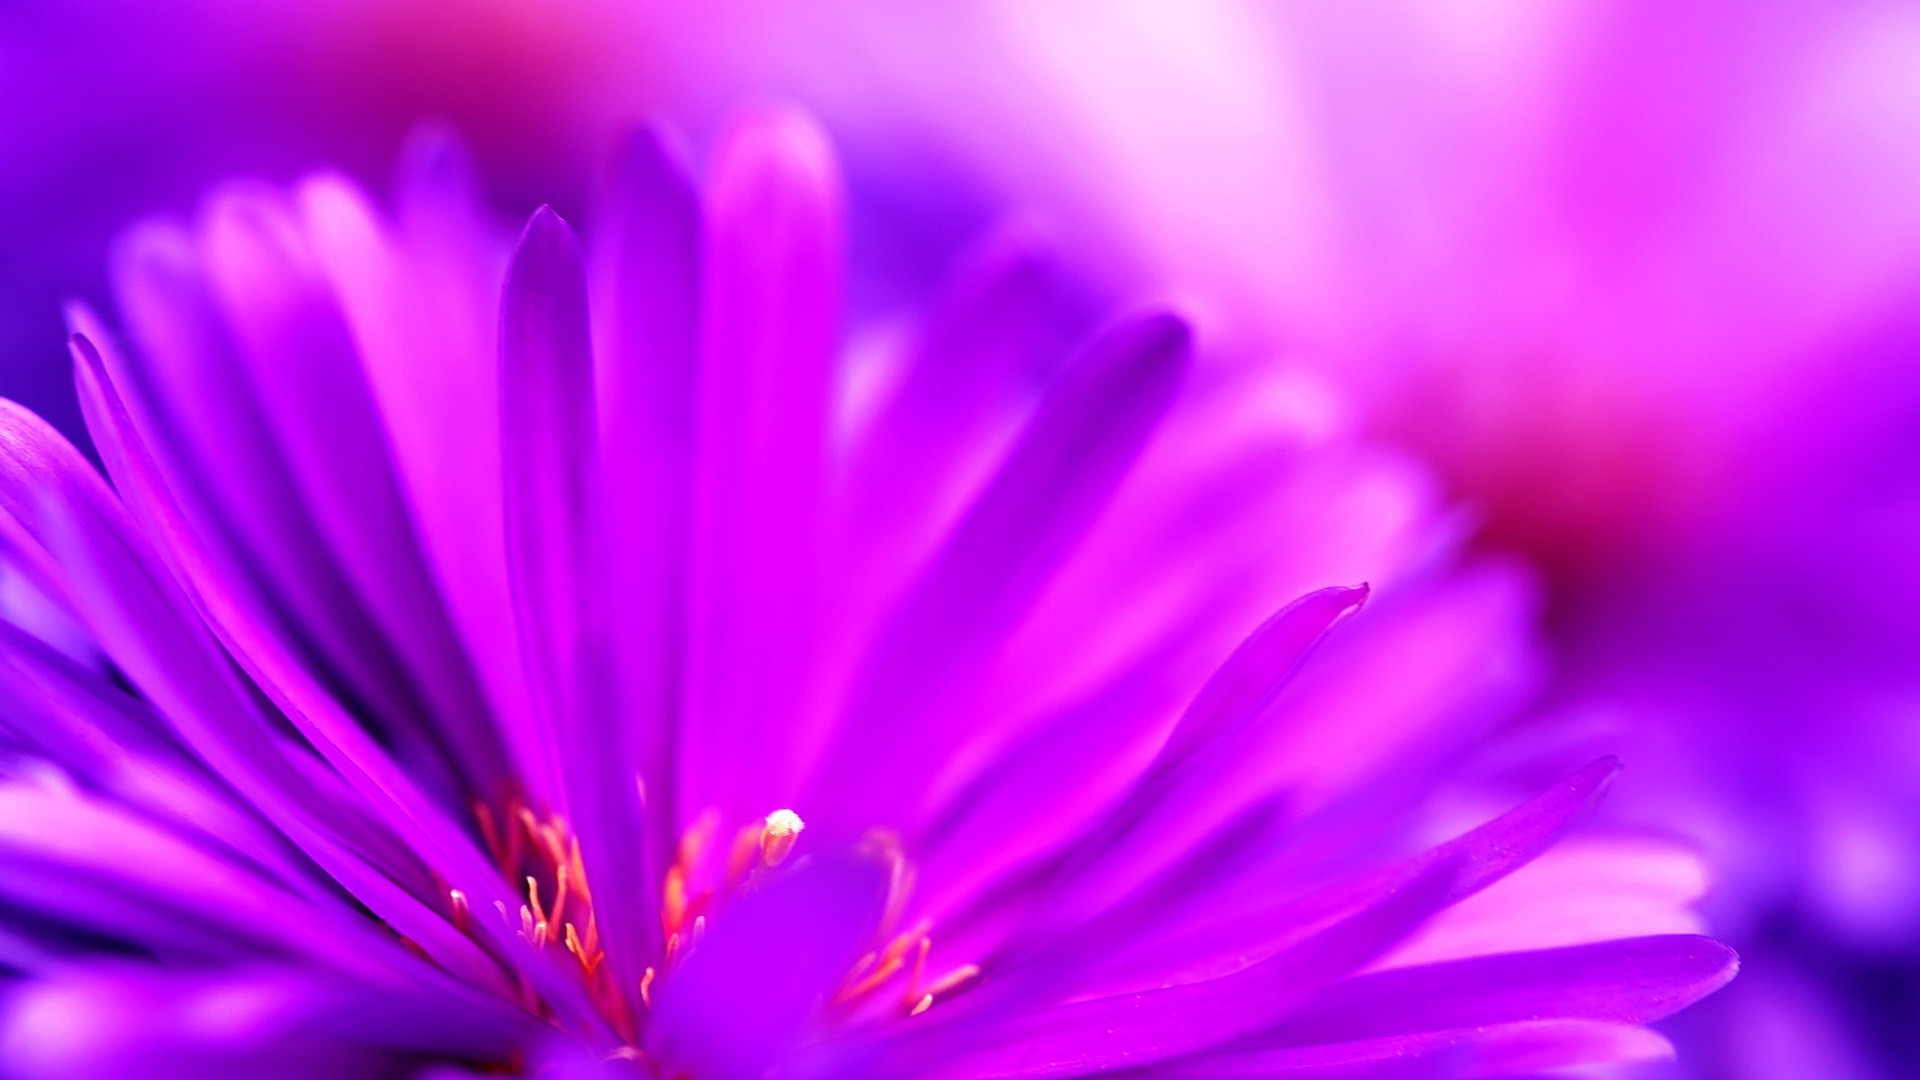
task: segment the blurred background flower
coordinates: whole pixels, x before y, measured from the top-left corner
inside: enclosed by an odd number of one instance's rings
[[[1920,834],[1914,490],[1920,231],[1920,14],[1891,0],[1704,6],[1479,0],[1454,4],[994,3],[904,15],[877,3],[620,5],[211,3],[202,0],[159,19],[114,3],[16,5],[7,11],[0,74],[6,84],[0,386],[75,430],[55,305],[69,293],[100,297],[105,240],[134,211],[185,206],[203,185],[231,171],[281,176],[329,159],[376,183],[408,125],[421,114],[450,118],[471,140],[501,207],[580,203],[596,151],[625,117],[664,112],[700,133],[740,94],[790,95],[820,111],[846,151],[855,265],[853,307],[875,315],[924,296],[955,251],[1008,201],[1032,207],[1102,289],[1181,297],[1224,362],[1304,369],[1353,428],[1408,446],[1481,515],[1477,542],[1520,551],[1542,571],[1555,664],[1539,734],[1571,754],[1617,745],[1633,768],[1611,812],[1694,838],[1714,866],[1713,915],[1747,952],[1750,977],[1704,1007],[1688,1030],[1699,1068],[1734,1077],[1912,1074],[1920,1006]]]

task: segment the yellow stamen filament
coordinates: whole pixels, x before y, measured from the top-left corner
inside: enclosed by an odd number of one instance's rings
[[[853,966],[840,991],[835,994],[833,999],[836,1004],[850,1003],[881,987],[905,967],[907,954],[917,948],[923,953],[930,944],[927,935],[931,928],[930,920],[923,919],[907,932],[896,937],[877,953],[869,953]]]
[[[547,914],[543,908],[540,899],[536,880],[531,874],[524,878],[527,889],[528,902],[532,919],[537,922],[547,922]]]
[[[553,920],[558,921],[563,918],[569,894],[570,879],[569,868],[567,862],[560,862],[556,868],[556,887],[555,898],[551,914]]]

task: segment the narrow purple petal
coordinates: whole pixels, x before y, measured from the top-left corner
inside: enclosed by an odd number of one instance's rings
[[[844,252],[840,182],[828,143],[809,119],[795,111],[766,108],[738,120],[717,152],[707,198],[697,463],[690,591],[688,703],[680,757],[685,787],[679,794],[683,813],[717,807],[728,821],[750,820],[791,802],[802,688],[811,652],[834,359],[838,343]]]
[[[1169,736],[1147,779],[1170,774],[1201,748],[1253,721],[1294,673],[1310,651],[1336,622],[1358,609],[1367,596],[1367,586],[1326,588],[1301,598],[1271,617],[1247,639],[1207,682]]]
[[[93,670],[80,667],[57,650],[8,623],[0,622],[0,727],[41,757],[87,784],[99,787],[159,824],[217,846],[225,856],[293,890],[310,894],[318,885],[309,866],[295,862],[291,849],[174,745],[161,720],[150,715],[142,703],[101,681]]]
[[[1257,876],[1249,880],[1237,903],[1224,893],[1215,919],[1192,927],[1173,927],[1152,950],[1143,950],[1136,962],[1139,972],[1181,981],[1210,978],[1245,967],[1249,959],[1289,946],[1305,929],[1368,902],[1383,890],[1423,874],[1433,865],[1445,863],[1459,867],[1447,903],[1453,904],[1524,866],[1557,841],[1590,811],[1621,766],[1612,758],[1599,760],[1528,802],[1448,842],[1398,864],[1354,876],[1302,895],[1270,898]]]
[[[502,301],[501,362],[507,541],[511,585],[537,711],[545,720],[570,822],[593,873],[593,888],[606,897],[595,909],[602,936],[619,944],[611,955],[621,990],[637,999],[644,943],[651,938],[651,907],[639,896],[648,870],[633,744],[616,709],[609,603],[602,586],[608,562],[601,519],[600,463],[585,271],[577,239],[560,217],[544,207],[532,216],[511,262]]]
[[[1149,766],[1120,803],[1096,823],[1064,853],[1044,915],[1036,917],[1028,936],[1044,939],[1060,925],[1080,922],[1176,859],[1246,802],[1272,796],[1269,788],[1251,791],[1218,783],[1229,762],[1232,736],[1260,720],[1305,656],[1334,624],[1357,608],[1367,593],[1364,588],[1328,588],[1301,598],[1267,620],[1226,661],[1188,707]]]
[[[380,637],[295,489],[287,463],[263,417],[236,347],[218,315],[193,238],[174,227],[151,224],[135,229],[116,249],[113,268],[115,292],[138,349],[138,369],[120,362],[114,376],[129,401],[147,401],[150,434],[175,487],[201,536],[234,550],[265,593],[286,610],[285,622],[303,635],[302,642],[358,696],[392,714],[404,696],[403,676],[384,649],[367,647]]]
[[[1304,1080],[1429,1080],[1435,1076],[1458,1080],[1487,1080],[1567,1074],[1561,1071],[1600,1063],[1637,1064],[1671,1059],[1672,1047],[1661,1035],[1642,1027],[1583,1020],[1543,1019],[1289,1049],[1229,1051],[1156,1065],[1152,1075],[1191,1080],[1278,1076]]]
[[[1030,228],[1012,225],[994,233],[968,256],[903,358],[905,373],[850,450],[838,508],[836,602],[860,628],[906,583],[992,474],[1051,377],[1071,356],[1067,327],[1072,323],[1061,272]]]
[[[1728,983],[1739,966],[1734,951],[1710,939],[1686,934],[1600,942],[1566,948],[1485,956],[1361,975],[1332,986],[1260,1039],[1263,1045],[1298,1045],[1359,1040],[1397,1034],[1465,1028],[1545,1017],[1570,1018],[1643,1025],[1666,1017]]]
[[[387,221],[363,193],[347,180],[323,174],[300,183],[294,198],[304,236],[348,322],[370,393],[387,433],[405,500],[417,527],[421,550],[489,703],[492,721],[531,799],[557,806],[554,780],[526,764],[538,762],[507,581],[499,424],[474,421],[499,415],[498,303],[505,258],[472,194],[457,180],[417,184],[405,167],[397,186],[414,192],[403,226]],[[410,165],[442,172],[417,160],[447,156],[422,152]]]
[[[433,991],[379,989],[321,977],[315,972],[257,963],[212,975],[107,965],[77,970],[13,991],[0,1006],[0,1051],[13,1077],[191,1077],[388,1075],[424,1055],[475,1061],[504,1061],[539,1036],[539,1023],[517,1010],[444,984]]]
[[[595,233],[590,279],[608,547],[620,557],[607,560],[605,589],[618,616],[613,625],[620,729],[632,745],[628,751],[645,796],[645,869],[631,868],[596,888],[628,911],[637,951],[651,954],[661,947],[655,888],[678,836],[674,768],[685,662],[686,590],[699,335],[700,212],[694,188],[661,132],[642,131],[628,138],[618,150]]]
[[[973,778],[934,798],[939,808],[924,828],[908,834],[919,872],[916,894],[930,911],[943,914],[984,894],[981,889],[1014,867],[1057,852],[1083,834],[1130,789],[1159,748],[1167,717],[1179,712],[1177,692],[1149,673],[1148,667],[1085,702],[1078,702],[1047,718],[998,753]]]
[[[163,955],[233,960],[251,954],[296,954],[341,970],[377,977],[414,963],[390,942],[379,942],[353,912],[343,906],[314,907],[173,834],[85,796],[15,783],[0,785],[0,845],[9,872],[0,876],[0,894],[12,908],[39,912],[43,917],[141,944]]]
[[[211,202],[203,229],[209,278],[218,304],[234,334],[242,364],[306,506],[392,648],[398,652],[432,719],[446,729],[446,748],[478,793],[492,790],[503,781],[506,767],[463,650],[459,647],[422,556],[413,520],[399,485],[388,441],[344,316],[290,210],[269,196],[232,192]]]
[[[1190,359],[1190,332],[1178,318],[1158,313],[1121,324],[1101,336],[1049,393],[1006,460],[898,610],[883,625],[834,744],[814,784],[815,804],[831,811],[845,827],[899,819],[917,807],[928,784],[971,732],[957,703],[1109,498],[1169,405]]]
[[[475,848],[272,639],[221,587],[221,578],[196,570],[197,548],[185,534],[102,367],[99,353],[83,338],[75,338],[76,374],[82,401],[99,444],[148,520],[201,589],[230,650],[297,726],[390,825],[411,841],[411,850],[398,848],[383,830],[362,819],[355,803],[310,788],[329,773],[291,771],[251,698],[233,680],[231,669],[151,555],[131,537],[92,471],[52,434],[23,423],[15,446],[70,467],[48,472],[63,483],[45,494],[66,494],[48,525],[50,540],[90,604],[84,609],[104,647],[152,700],[187,745],[373,911],[446,964],[482,984],[498,985],[500,974],[475,947],[419,899],[433,887],[418,882],[411,893],[394,883],[422,877],[412,859],[424,855],[447,881],[481,903],[514,900]],[[579,995],[539,964],[531,973],[561,1003]],[[508,950],[516,948],[510,932],[484,920],[478,924]],[[334,836],[351,837],[349,851]]]
[[[1456,870],[1444,862],[1287,950],[1232,975],[1216,980],[1068,1004],[1028,1015],[1023,1001],[1009,1010],[1005,1035],[988,1047],[971,1047],[956,1064],[956,1075],[1063,1076],[1131,1066],[1140,1067],[1257,1034],[1313,998],[1326,986],[1384,954],[1445,904]],[[1009,1002],[1020,1002],[1020,982],[1058,983],[1059,973],[1046,970],[1045,960],[1005,977],[1013,986],[1004,993]],[[985,1008],[1007,1006],[990,1001]]]

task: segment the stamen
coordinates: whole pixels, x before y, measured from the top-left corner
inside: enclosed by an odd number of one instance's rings
[[[767,816],[761,835],[761,854],[766,867],[777,867],[790,855],[805,825],[799,816],[790,809],[778,809]]]
[[[947,995],[981,975],[981,969],[977,964],[964,964],[938,979],[928,989],[929,996]]]
[[[684,920],[688,906],[688,893],[687,876],[684,868],[677,864],[668,869],[663,880],[661,916],[663,927],[669,935],[673,935]]]
[[[879,858],[887,862],[889,874],[886,897],[878,934],[885,936],[893,933],[903,915],[917,880],[917,870],[906,857],[897,835],[887,830],[875,829],[869,831],[862,839],[856,850]]]
[[[837,1004],[845,1004],[856,1000],[885,984],[906,966],[906,955],[918,946],[923,953],[928,944],[927,934],[931,928],[930,920],[922,919],[909,931],[893,939],[877,954],[869,953],[851,969],[841,988],[831,999]],[[909,995],[917,984],[917,979],[909,988]]]
[[[932,941],[927,937],[922,937],[919,942],[912,970],[908,978],[905,999],[907,1003],[913,1002],[921,993],[921,985],[925,975],[926,964]]]
[[[569,883],[568,865],[564,860],[557,864],[555,873],[556,879],[556,889],[555,898],[550,915],[551,920],[558,921],[562,919],[568,897]]]
[[[909,996],[904,1003],[909,1004],[907,1016],[916,1016],[930,1008],[937,997],[948,995],[980,975],[980,968],[973,964],[965,964],[938,979],[916,1000]]]
[[[475,803],[473,810],[480,835],[506,880],[523,882],[526,894],[515,919],[511,900],[492,902],[504,927],[537,951],[562,950],[578,964],[584,992],[629,1047],[636,1046],[638,1008],[653,1009],[653,989],[674,975],[705,939],[709,915],[724,911],[760,878],[793,859],[806,824],[793,809],[780,808],[734,832],[726,849],[714,850],[722,822],[717,810],[702,812],[685,830],[660,880],[660,910],[665,953],[643,969],[636,987],[618,987],[600,939],[592,893],[579,841],[563,817],[538,813],[516,797],[504,804]],[[873,829],[856,849],[883,862],[887,871],[886,894],[872,950],[849,968],[827,1001],[838,1017],[861,1024],[884,1016],[917,1015],[980,975],[970,963],[928,983],[931,921],[924,919],[899,932],[910,910],[917,875],[896,834]],[[521,957],[503,957],[529,1011],[546,1015]],[[471,935],[473,915],[468,894],[443,884],[454,926]]]
[[[548,916],[542,906],[538,891],[537,881],[534,876],[529,875],[524,878],[527,889],[528,901],[533,919],[537,922],[547,921]]]

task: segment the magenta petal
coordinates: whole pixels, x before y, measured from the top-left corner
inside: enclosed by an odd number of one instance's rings
[[[1444,862],[1282,953],[1218,980],[1068,1004],[1024,1017],[1007,1017],[1008,1033],[991,1048],[978,1048],[964,1057],[962,1073],[1007,1076],[1062,1076],[1149,1063],[1192,1053],[1260,1033],[1321,992],[1325,986],[1381,956],[1445,904],[1456,870]],[[1039,967],[1008,974],[1008,982],[1036,980],[1047,984],[1058,978],[1040,958]],[[1017,983],[1007,994],[1018,995]]]
[[[213,290],[235,336],[244,368],[306,506],[392,648],[397,653],[434,720],[446,729],[446,749],[462,766],[473,791],[487,791],[502,781],[505,765],[472,674],[427,570],[411,515],[400,488],[388,440],[343,314],[290,210],[269,197],[235,192],[214,200],[208,211],[203,238]]]
[[[757,1077],[799,1044],[818,1002],[845,975],[876,928],[886,894],[889,872],[885,863],[853,854],[817,855],[751,891],[718,914],[705,938],[656,994],[656,1007],[649,1030],[649,1044],[669,1075]]]
[[[113,267],[115,289],[138,350],[139,368],[120,365],[114,376],[128,398],[152,401],[153,438],[168,441],[162,464],[177,467],[171,478],[202,536],[239,552],[260,590],[279,604],[317,658],[359,696],[391,713],[405,694],[400,671],[383,649],[369,647],[380,635],[321,536],[312,514],[299,498],[283,454],[264,419],[231,336],[221,322],[192,239],[178,228],[147,224],[119,243]]]
[[[0,1058],[7,1060],[10,1077],[216,1077],[384,1075],[394,1055],[429,1055],[472,1060],[500,1060],[537,1038],[540,1026],[517,1010],[449,985],[430,991],[392,991],[326,978],[319,972],[256,963],[215,974],[170,972],[116,964],[80,969],[11,993],[0,1007]]]
[[[1276,1050],[1227,1051],[1155,1066],[1153,1075],[1190,1080],[1223,1080],[1241,1077],[1287,1077],[1296,1080],[1428,1080],[1440,1076],[1455,1080],[1518,1080],[1523,1077],[1569,1075],[1561,1070],[1603,1063],[1634,1064],[1670,1059],[1673,1049],[1661,1035],[1642,1027],[1582,1020],[1544,1019]]]
[[[1250,957],[1258,957],[1296,941],[1304,929],[1351,910],[1397,884],[1427,873],[1432,866],[1446,862],[1459,867],[1446,903],[1452,904],[1504,877],[1544,852],[1589,812],[1621,765],[1610,758],[1595,762],[1530,801],[1454,839],[1400,863],[1300,895],[1270,900],[1258,894],[1246,895],[1240,903],[1220,904],[1218,917],[1194,927],[1178,927],[1137,959],[1140,973],[1153,972],[1181,980],[1210,978],[1244,967]]]
[[[182,753],[164,732],[164,724],[134,698],[100,682],[95,672],[80,667],[49,645],[0,620],[0,728],[34,755],[106,792],[153,821],[206,844],[290,890],[311,895],[321,887],[308,865],[296,862],[291,848]]]
[[[510,266],[502,302],[500,360],[509,572],[523,649],[532,672],[536,700],[557,732],[577,711],[608,706],[604,655],[607,615],[595,590],[604,557],[599,534],[598,445],[585,275],[578,243],[566,224],[544,207],[529,220]]]
[[[1387,1035],[1470,1027],[1545,1017],[1572,1018],[1640,1025],[1664,1018],[1728,983],[1739,963],[1732,950],[1710,939],[1687,934],[1601,942],[1557,949],[1479,957],[1363,975],[1335,984],[1260,1040],[1267,1045],[1297,1045],[1373,1038]]]
[[[1188,364],[1191,345],[1189,328],[1175,316],[1155,313],[1120,325],[1103,334],[1048,394],[996,475],[948,537],[932,564],[882,627],[833,747],[812,787],[847,825],[904,818],[924,799],[925,787],[972,733],[954,705],[1103,507],[1168,407]]]
[[[194,588],[210,625],[233,656],[280,707],[286,717],[367,801],[411,846],[453,884],[476,898],[507,898],[495,875],[466,838],[334,699],[315,684],[309,674],[264,628],[266,622],[233,587],[233,578],[212,565],[185,529],[99,352],[87,339],[76,334],[73,340],[77,389],[95,442],[151,534],[164,538],[177,573]],[[231,697],[223,708],[218,697],[206,696],[196,704],[210,715],[227,714],[226,731],[267,725],[248,698]],[[445,941],[474,966],[472,945],[442,925],[422,924],[416,916],[409,924],[418,941]],[[319,821],[336,830],[354,818],[354,808],[332,799]],[[361,835],[362,853],[381,852],[380,835]],[[188,728],[187,742],[203,755],[206,751],[198,728]],[[410,876],[390,861],[383,867],[387,876],[404,881]],[[396,886],[376,876],[367,879],[384,892]],[[215,682],[207,681],[197,693],[209,694]],[[350,863],[341,863],[342,872],[359,873]],[[310,779],[332,774],[304,773]],[[183,674],[177,666],[168,675]]]
[[[451,968],[483,984],[498,984],[499,972],[477,947],[395,881],[425,877],[385,831],[363,817],[358,806],[313,785],[333,774],[292,769],[269,726],[169,577],[132,537],[95,474],[51,433],[23,423],[13,445],[54,462],[71,455],[71,471],[50,470],[49,476],[67,481],[43,490],[42,501],[53,516],[41,526],[88,602],[83,610],[104,648],[154,702],[181,740],[363,903]],[[289,716],[383,812],[382,821],[414,839],[414,852],[436,862],[447,879],[478,900],[509,899],[496,874],[358,729],[244,614],[231,615],[232,600],[213,590],[205,597],[224,620],[238,659],[262,676]],[[84,339],[75,339],[81,397],[101,445],[158,531],[174,540],[174,555],[191,560],[195,553],[168,509],[94,352]]]
[[[1008,226],[986,240],[955,276],[904,358],[905,375],[849,450],[835,548],[842,589],[853,597],[836,597],[860,623],[907,581],[989,477],[1055,370],[1070,356],[1063,276],[1028,229]]]
[[[616,708],[609,602],[600,585],[608,562],[601,520],[599,456],[585,271],[578,243],[564,221],[544,207],[528,223],[511,263],[502,301],[501,364],[507,543],[511,587],[537,711],[545,718],[567,812],[587,863],[595,868],[596,915],[604,939],[622,944],[611,958],[621,991],[636,998],[646,944],[654,936],[652,906],[643,892],[648,866],[633,746]]]
[[[1368,595],[1366,585],[1353,588],[1328,588],[1302,597],[1268,619],[1233,653],[1203,687],[1173,731],[1151,769],[1148,780],[1172,772],[1203,746],[1254,720],[1317,643],[1337,621],[1358,609]]]
[[[0,847],[9,872],[0,878],[0,895],[13,907],[144,945],[163,956],[234,958],[278,952],[309,957],[345,970],[382,971],[381,949],[365,949],[374,939],[355,930],[340,910],[329,917],[180,837],[89,798],[14,784],[0,785]],[[398,950],[389,950],[384,964],[408,963]]]
[[[1216,782],[1233,734],[1256,722],[1308,652],[1336,622],[1356,609],[1366,596],[1366,588],[1327,588],[1303,597],[1268,619],[1229,657],[1191,703],[1147,769],[1119,803],[1064,852],[1043,915],[1035,919],[1025,936],[1044,939],[1060,925],[1079,922],[1168,865],[1239,808],[1234,803],[1271,797],[1270,791],[1245,792]]]
[[[606,589],[618,617],[613,624],[620,729],[631,742],[631,759],[645,793],[647,871],[594,886],[631,910],[643,953],[660,947],[655,891],[644,884],[658,879],[677,839],[674,761],[685,662],[686,584],[698,350],[700,215],[692,184],[659,133],[648,131],[631,136],[620,148],[595,232],[591,287],[608,550]]]
[[[691,815],[713,806],[730,822],[748,820],[790,803],[801,690],[811,653],[834,362],[838,344],[844,242],[839,177],[829,146],[812,121],[798,112],[770,109],[751,112],[733,127],[716,154],[707,199],[697,463],[689,606],[688,702],[683,733],[681,810]]]

